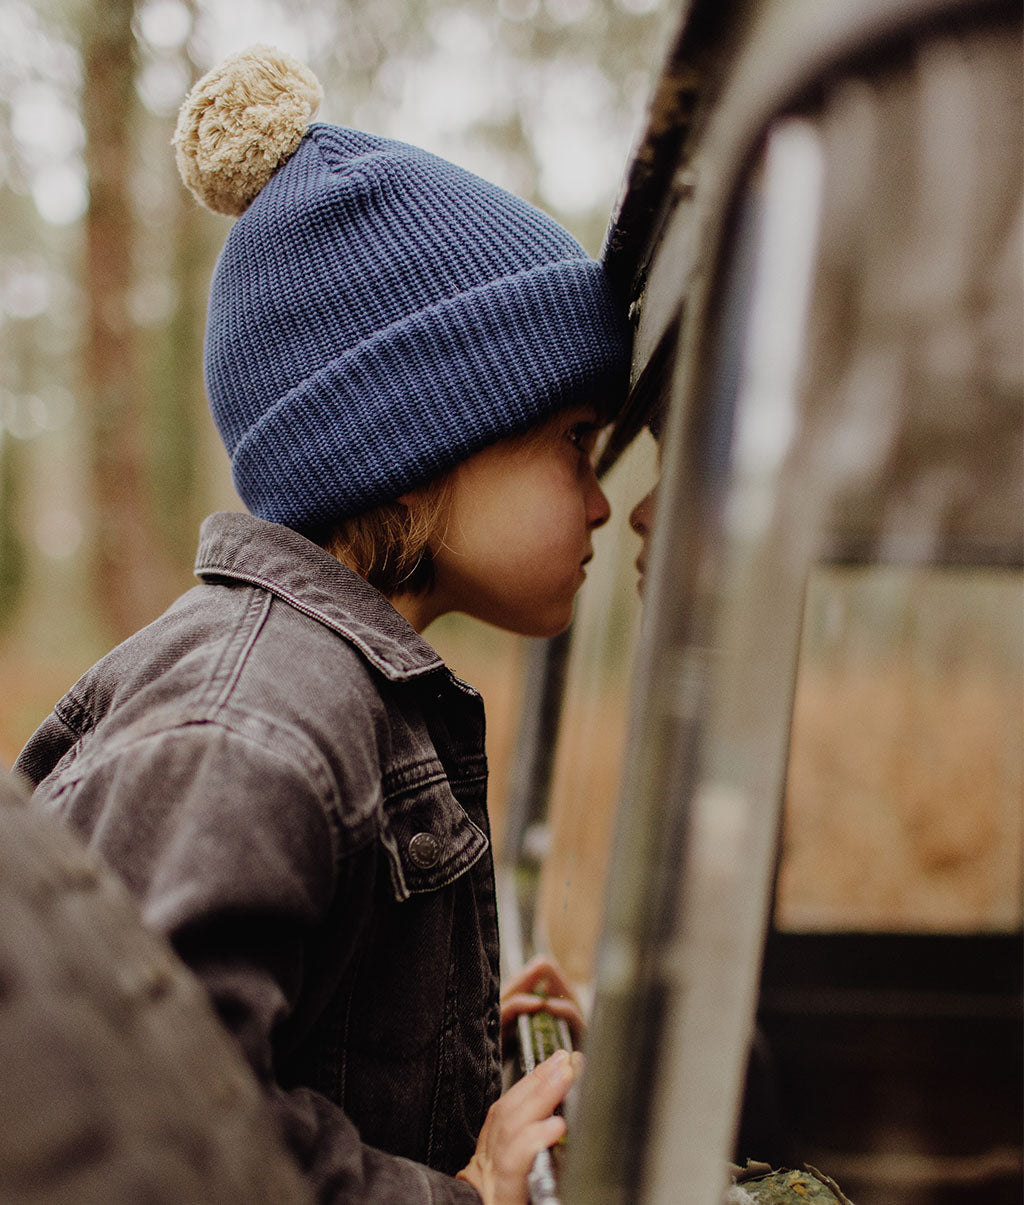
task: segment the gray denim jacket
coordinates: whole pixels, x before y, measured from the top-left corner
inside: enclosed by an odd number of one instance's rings
[[[202,583],[91,669],[58,704],[23,750],[16,767],[121,877],[140,900],[147,924],[165,934],[200,978],[276,1105],[291,1145],[325,1201],[479,1202],[475,1189],[451,1175],[468,1162],[487,1109],[500,1091],[497,921],[488,830],[483,705],[377,591],[299,534],[248,515],[223,512],[204,522],[196,569]]]

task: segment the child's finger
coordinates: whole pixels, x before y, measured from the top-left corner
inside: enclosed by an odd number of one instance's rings
[[[517,1172],[521,1167],[521,1175],[526,1176],[539,1153],[557,1144],[565,1135],[567,1128],[565,1120],[561,1115],[552,1115],[524,1128],[519,1135],[510,1154],[517,1164]]]
[[[552,997],[562,997],[576,1000],[575,992],[565,978],[558,964],[548,956],[538,955],[524,966],[521,971],[504,985],[502,993],[503,997],[522,993],[537,994]]]
[[[562,1118],[554,1116],[533,1124],[508,1138],[499,1137],[491,1125],[493,1118],[489,1115],[470,1163],[456,1176],[473,1184],[486,1205],[525,1205],[527,1198],[527,1177],[537,1155],[543,1150],[557,1143],[565,1132],[565,1125]]]
[[[549,1117],[557,1106],[563,1102],[582,1065],[582,1056],[571,1056],[565,1051],[556,1051],[553,1055],[537,1066],[534,1071],[518,1080],[501,1099],[503,1119],[510,1128],[518,1131],[533,1123]]]
[[[489,1110],[472,1160],[458,1175],[474,1184],[485,1201],[497,1205],[518,1205],[525,1200],[526,1176],[537,1154],[558,1141],[565,1132],[565,1119],[553,1115],[553,1110],[564,1098],[575,1077],[581,1058],[560,1050],[514,1085]]]
[[[548,1116],[564,1097],[573,1081],[575,1073],[568,1052],[557,1051],[528,1074],[516,1081],[502,1096],[497,1103],[497,1108],[511,1127],[519,1128]]]
[[[564,1019],[569,1026],[574,1045],[579,1044],[586,1030],[586,1024],[581,1011],[574,1001],[566,999],[544,998],[534,995],[520,993],[505,998],[501,1005],[501,1026],[503,1038],[508,1038],[518,1016],[522,1014],[530,1014],[543,1010],[550,1012],[553,1016]]]

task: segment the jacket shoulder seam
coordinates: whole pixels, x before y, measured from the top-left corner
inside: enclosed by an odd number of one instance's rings
[[[211,720],[224,707],[238,681],[245,664],[267,619],[273,600],[272,594],[251,588],[250,597],[243,616],[228,636],[225,646],[217,658],[203,693],[201,706],[208,709]]]

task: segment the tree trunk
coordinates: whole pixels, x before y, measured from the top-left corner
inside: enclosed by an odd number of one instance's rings
[[[84,370],[90,421],[90,471],[93,512],[93,592],[101,620],[114,637],[121,639],[155,616],[177,591],[167,554],[154,532],[147,488],[145,402],[140,383],[138,337],[130,309],[136,227],[131,194],[134,117],[137,105],[134,83],[134,41],[131,25],[134,9],[133,0],[108,0],[94,5],[83,36],[83,117],[87,136],[86,161],[91,201],[85,223],[87,319]]]

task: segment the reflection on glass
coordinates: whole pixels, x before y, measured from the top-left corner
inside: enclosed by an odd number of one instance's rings
[[[535,934],[539,947],[552,950],[574,983],[585,986],[592,978],[594,956],[601,925],[607,867],[618,804],[626,739],[633,650],[640,610],[635,563],[640,541],[627,524],[631,506],[649,489],[656,476],[656,446],[648,434],[638,438],[603,483],[613,506],[612,522],[595,534],[596,554],[578,604],[551,795],[544,866],[541,875]]]

